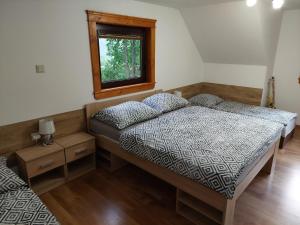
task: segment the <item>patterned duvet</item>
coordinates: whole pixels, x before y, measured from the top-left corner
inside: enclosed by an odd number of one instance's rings
[[[7,157],[0,157],[0,225],[60,225],[55,218],[38,197],[19,176],[15,173],[11,169],[7,167]]]
[[[263,107],[245,104],[231,101],[225,101],[212,107],[211,108],[218,110],[223,111],[240,114],[244,115],[253,116],[258,118],[265,119],[270,121],[277,122],[281,123],[286,126],[290,121],[297,117],[297,115],[298,114],[285,111]]]
[[[0,224],[7,225],[60,225],[55,218],[48,210],[45,205],[44,205],[36,194],[29,188],[25,187],[18,188],[19,189],[7,192],[0,195]]]
[[[155,119],[147,121],[121,131],[120,144],[122,148],[137,155],[142,158],[153,162],[200,183],[220,193],[229,199],[233,197],[240,176],[246,169],[252,163],[266,152],[268,147],[274,140],[279,138],[283,127],[281,124],[246,116],[219,111],[203,107],[195,106],[180,109],[163,115]]]

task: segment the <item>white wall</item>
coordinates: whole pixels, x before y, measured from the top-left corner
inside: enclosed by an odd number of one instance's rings
[[[300,85],[298,82],[298,78],[300,75],[300,10],[294,10],[290,11],[285,11],[283,17],[281,30],[279,40],[276,57],[274,70],[276,81],[276,104],[278,108],[294,112],[297,112],[300,116]],[[300,123],[300,118],[298,118],[298,126]]]
[[[208,63],[204,63],[204,70],[205,76],[204,78],[205,82],[209,82],[222,84],[242,86],[248,87],[259,88],[263,88],[266,76],[267,71],[267,67],[265,66],[238,65],[234,64],[224,64]]]
[[[267,61],[264,45],[260,16],[259,15],[260,11],[258,6],[251,8],[247,7],[244,1],[230,2],[199,7],[185,8],[181,9],[181,12],[185,20],[198,49],[205,62],[210,63],[230,64],[253,65],[266,65]]]
[[[166,89],[196,83],[202,81],[203,75],[203,62],[178,10],[150,4],[132,1],[115,0],[1,0],[0,5],[0,116],[0,125],[3,125],[16,122],[82,108],[84,104],[94,101],[93,96],[92,80],[87,21],[85,11],[87,9],[157,19],[156,52],[156,71],[157,89]],[[45,64],[46,73],[39,75],[35,73],[35,64]]]
[[[282,14],[282,10],[273,10],[269,2],[263,1],[259,1],[255,7],[250,8],[246,6],[245,1],[232,1],[213,5],[201,6],[181,9],[182,14],[199,51],[205,63],[209,63],[206,67],[205,79],[212,82],[221,83],[251,86],[258,86],[263,89],[262,103],[265,104],[268,91],[268,80],[273,74],[273,68],[281,21]],[[226,75],[217,75],[221,70],[225,71]]]
[[[273,72],[274,66],[275,56],[278,43],[279,36],[283,11],[281,10],[275,10],[270,6],[270,2],[262,1],[258,1],[258,2],[257,6],[260,11],[259,15],[260,17],[262,34],[263,34],[264,47],[266,54],[267,58],[266,62],[267,68],[267,75],[265,80],[263,96],[262,101],[263,99],[262,105],[266,105],[267,102],[268,88],[269,79],[274,75],[274,70]]]

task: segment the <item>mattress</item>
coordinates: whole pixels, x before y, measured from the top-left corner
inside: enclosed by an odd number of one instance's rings
[[[218,192],[230,200],[233,196],[236,188],[240,181],[242,176],[246,176],[249,171],[267,151],[269,146],[280,137],[284,125],[253,117],[224,112],[197,106],[193,106],[174,111],[163,115],[159,117],[122,130],[120,137],[120,144],[123,149],[152,162],[169,169],[176,173],[191,179],[204,185]]]
[[[284,128],[282,132],[282,137],[284,137],[284,138],[288,136],[295,128],[296,126],[296,122],[297,118],[293,118],[295,119],[290,120]]]
[[[283,124],[285,127],[282,132],[282,137],[285,137],[295,128],[296,124],[296,119],[298,115],[295,113],[293,113],[281,110],[251,105],[236,102],[232,101],[225,101],[212,107],[213,109],[228,112],[251,116],[271,121]]]
[[[100,121],[96,119],[92,118],[90,121],[90,130],[95,133],[97,134],[104,135],[114,140],[119,141],[119,138],[121,134],[120,130],[117,129]]]

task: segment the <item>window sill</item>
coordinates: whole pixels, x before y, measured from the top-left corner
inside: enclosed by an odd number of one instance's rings
[[[144,83],[131,85],[113,88],[106,89],[102,89],[99,91],[94,93],[95,100],[96,99],[100,99],[117,96],[143,91],[154,89],[155,85],[155,83],[149,82],[148,83]]]

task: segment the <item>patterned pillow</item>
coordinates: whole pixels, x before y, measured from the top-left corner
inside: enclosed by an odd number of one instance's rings
[[[182,108],[188,105],[189,103],[187,100],[181,97],[179,97],[175,95],[167,93],[160,93],[151,96],[145,99],[144,100],[143,102],[153,108],[163,113],[169,112],[177,109]]]
[[[94,118],[118,129],[123,129],[137,123],[151,119],[156,117],[160,115],[161,113],[150,107],[140,102],[133,101],[129,101],[124,103],[104,109],[100,111],[94,115]]]
[[[10,191],[19,189],[21,187],[27,187],[27,184],[10,169],[6,166],[6,163],[2,165],[3,159],[2,157],[0,160],[0,193],[4,193]]]
[[[189,99],[189,101],[192,105],[197,106],[212,107],[224,101],[223,99],[215,95],[207,94],[199,94]]]

